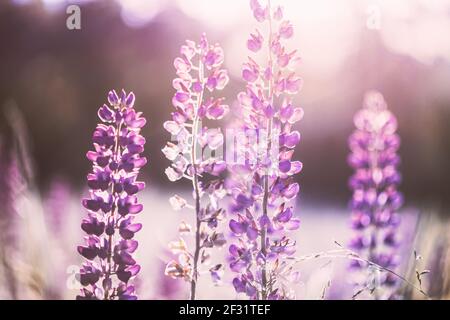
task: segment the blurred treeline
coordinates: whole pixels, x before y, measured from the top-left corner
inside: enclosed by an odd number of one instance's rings
[[[169,117],[172,93],[171,80],[174,76],[172,61],[177,54],[179,45],[187,38],[196,38],[206,27],[186,16],[174,6],[170,6],[141,28],[132,28],[125,25],[120,16],[120,7],[116,2],[105,0],[86,3],[82,8],[82,31],[70,31],[65,27],[66,15],[65,10],[48,12],[39,1],[19,7],[8,1],[0,1],[0,106],[12,101],[23,113],[29,133],[32,154],[36,167],[37,186],[46,188],[55,176],[63,176],[76,187],[82,187],[90,165],[84,156],[90,145],[90,138],[96,122],[96,110],[105,100],[106,93],[110,88],[133,90],[137,96],[137,105],[150,121],[143,133],[148,139],[146,151],[150,164],[144,174],[145,179],[153,186],[171,187],[162,170],[168,164],[159,151],[169,137],[162,129],[162,122]],[[401,188],[409,205],[431,204],[446,208],[449,202],[450,166],[450,90],[441,90],[446,85],[450,88],[450,66],[447,60],[437,60],[433,65],[425,65],[412,58],[388,51],[377,33],[362,30],[356,52],[340,67],[338,75],[301,73],[305,80],[305,88],[296,100],[305,110],[306,117],[299,126],[303,138],[296,156],[304,162],[305,171],[298,177],[302,186],[301,201],[312,203],[317,200],[344,207],[349,197],[346,180],[351,172],[346,162],[348,134],[352,131],[352,115],[361,105],[364,92],[369,89],[378,89],[383,93],[390,107],[399,119],[399,132],[402,138],[401,156],[404,181]],[[232,77],[230,86],[224,94],[228,97],[230,105],[243,84],[239,78]],[[227,35],[227,30],[214,31],[207,35],[220,42]],[[4,114],[0,112],[1,135],[8,135]],[[314,37],[314,29],[309,36]]]

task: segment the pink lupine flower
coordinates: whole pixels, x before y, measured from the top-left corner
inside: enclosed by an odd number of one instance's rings
[[[224,140],[223,135],[220,129],[203,127],[201,123],[203,119],[214,120],[222,119],[228,111],[229,107],[225,104],[223,98],[216,98],[210,94],[216,90],[222,90],[229,81],[227,71],[221,68],[224,58],[223,49],[218,45],[208,43],[206,36],[202,35],[199,44],[189,41],[180,48],[181,56],[175,59],[174,66],[178,77],[173,80],[173,86],[176,91],[172,100],[175,110],[172,114],[172,120],[164,122],[164,127],[174,138],[176,142],[169,142],[162,150],[164,154],[172,163],[165,172],[170,181],[176,181],[184,178],[192,181],[194,205],[190,205],[188,201],[177,195],[170,198],[170,203],[174,210],[191,209],[195,211],[195,222],[192,227],[183,220],[178,229],[181,237],[176,241],[171,242],[169,246],[171,250],[178,258],[169,262],[166,267],[165,273],[169,276],[189,281],[191,286],[190,295],[191,300],[196,298],[196,290],[201,266],[209,257],[208,251],[214,247],[222,247],[225,243],[225,239],[222,233],[217,232],[218,222],[223,219],[224,210],[219,207],[218,201],[225,196],[222,175],[226,168],[224,161],[218,157],[210,155],[213,151],[217,152],[223,146]],[[213,282],[220,281],[222,265],[218,264],[209,269]],[[184,238],[194,231],[194,249],[189,248]]]
[[[399,244],[397,230],[400,221],[398,211],[403,202],[403,196],[397,189],[402,179],[397,169],[400,161],[397,151],[400,145],[400,138],[396,133],[397,121],[394,115],[389,111],[383,96],[379,92],[371,91],[366,94],[363,108],[355,116],[354,121],[356,129],[349,139],[349,145],[351,152],[348,161],[351,166],[355,170],[349,181],[353,194],[351,202],[352,215],[351,224],[356,233],[350,242],[350,247],[362,255],[367,259],[385,268],[395,268],[398,262],[398,257],[396,253],[396,248]],[[388,299],[397,280],[392,274],[384,274],[378,283],[383,287],[384,294]],[[360,269],[368,266],[356,261],[352,263],[352,267]]]
[[[243,67],[242,76],[247,83],[246,90],[238,94],[239,109],[237,111],[241,119],[237,126],[242,134],[232,143],[237,143],[236,151],[239,159],[231,168],[232,175],[227,182],[227,188],[233,200],[231,210],[235,215],[229,222],[229,227],[236,240],[229,248],[229,268],[237,273],[232,282],[236,292],[245,294],[252,299],[283,299],[291,297],[282,279],[289,278],[290,269],[288,259],[295,251],[295,242],[288,238],[288,232],[298,228],[300,222],[293,207],[288,201],[295,199],[299,191],[299,185],[293,181],[293,176],[302,170],[301,162],[293,160],[294,147],[300,142],[300,133],[293,129],[293,125],[303,117],[302,109],[293,105],[292,98],[300,89],[302,80],[292,72],[293,62],[298,61],[295,51],[287,53],[283,40],[293,37],[293,28],[291,23],[284,19],[281,7],[272,8],[269,0],[264,7],[258,0],[251,0],[250,6],[257,21],[268,23],[269,33],[265,39],[257,29],[248,42],[248,49],[255,52],[264,44],[268,49],[267,63],[263,66],[250,57]]]

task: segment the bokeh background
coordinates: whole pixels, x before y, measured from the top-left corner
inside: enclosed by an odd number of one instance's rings
[[[135,91],[138,106],[150,122],[142,131],[148,142],[145,152],[150,161],[142,175],[148,186],[143,200],[151,210],[144,210],[140,256],[144,259],[140,291],[143,298],[184,298],[185,286],[165,279],[161,274],[164,266],[166,242],[176,236],[176,222],[180,217],[170,209],[167,199],[177,189],[188,194],[188,188],[170,183],[164,173],[167,162],[160,151],[169,137],[161,125],[170,115],[174,69],[172,63],[185,39],[197,40],[202,32],[206,32],[209,39],[222,45],[225,51],[225,66],[229,69],[231,82],[223,94],[231,105],[244,85],[240,76],[241,65],[247,59],[246,38],[256,25],[245,0],[214,1],[208,0],[121,0],[75,1],[53,0],[2,0],[0,4],[0,151],[15,150],[21,163],[23,200],[12,209],[4,206],[2,222],[11,210],[17,213],[14,219],[20,231],[12,231],[12,237],[20,237],[13,261],[0,278],[0,298],[72,298],[76,293],[72,272],[81,261],[74,248],[83,239],[78,225],[85,213],[79,203],[85,191],[85,177],[89,170],[89,163],[85,157],[96,122],[96,112],[111,88]],[[435,297],[443,298],[449,295],[448,226],[447,220],[450,196],[450,0],[279,0],[296,30],[292,46],[298,49],[302,60],[297,72],[304,78],[304,88],[294,101],[305,109],[305,119],[299,124],[302,140],[296,152],[305,168],[298,178],[301,185],[298,213],[304,222],[299,232],[299,250],[303,254],[333,248],[333,240],[345,243],[349,237],[347,204],[351,194],[346,185],[351,171],[347,164],[347,138],[353,129],[352,116],[361,107],[364,93],[372,88],[382,92],[390,108],[397,117],[402,144],[401,149],[403,182],[401,188],[406,200],[404,212],[404,262],[400,271],[414,280],[415,263],[408,263],[414,250],[420,251],[425,267],[433,266],[432,274],[426,279],[426,286]],[[304,266],[302,281],[296,290],[299,298],[320,298],[324,283],[345,267],[342,261],[332,268],[312,262]],[[66,9],[69,4],[78,4],[81,9],[81,30],[68,30]],[[234,294],[226,285],[210,297],[206,283],[203,298],[233,298]],[[334,298],[351,298],[351,288],[342,291],[331,286],[329,294]],[[19,273],[20,280],[12,295],[8,272]],[[405,287],[409,298],[421,298]],[[332,283],[339,289],[345,281],[337,281]]]

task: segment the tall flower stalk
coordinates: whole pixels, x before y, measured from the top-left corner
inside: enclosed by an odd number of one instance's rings
[[[120,98],[115,91],[110,91],[108,95],[109,106],[105,104],[98,111],[98,115],[101,121],[94,132],[93,139],[94,150],[87,153],[87,158],[93,163],[92,172],[88,174],[87,180],[90,191],[90,197],[82,201],[83,205],[88,211],[88,216],[82,221],[81,228],[87,233],[85,246],[78,246],[78,252],[87,260],[83,264],[80,271],[80,282],[83,287],[77,299],[124,299],[128,300],[137,299],[134,286],[128,282],[140,271],[140,267],[132,257],[132,253],[137,249],[138,242],[132,238],[142,227],[141,223],[134,223],[135,215],[142,211],[143,207],[138,201],[136,194],[144,188],[144,182],[137,181],[137,177],[141,168],[146,164],[147,160],[140,155],[144,150],[145,139],[140,133],[141,128],[145,125],[146,121],[141,112],[136,112],[134,108],[135,94],[122,91]]]
[[[397,151],[400,145],[400,137],[396,134],[397,124],[395,116],[389,111],[382,95],[378,92],[368,92],[365,97],[364,106],[355,116],[354,121],[356,129],[349,139],[350,154],[349,163],[354,170],[354,174],[350,178],[350,186],[353,191],[353,196],[351,201],[352,217],[352,227],[356,232],[350,243],[350,247],[371,261],[385,268],[395,268],[398,262],[395,249],[398,245],[397,228],[400,222],[398,213],[403,201],[402,195],[397,189],[401,179],[398,169],[400,161]],[[378,294],[377,287],[392,288],[396,282],[396,278],[391,274],[376,275],[374,289],[377,298],[383,298]],[[351,265],[360,269],[366,267],[363,263],[356,262]],[[384,290],[384,297],[389,298],[393,290]]]
[[[298,59],[295,50],[289,51],[285,46],[285,41],[293,36],[293,25],[283,18],[283,11],[281,7],[272,8],[270,0],[263,5],[257,0],[251,0],[250,6],[257,21],[266,26],[268,35],[265,39],[259,29],[251,35],[247,43],[248,49],[259,56],[250,59],[243,65],[242,76],[247,83],[246,91],[238,94],[240,126],[241,133],[237,140],[237,163],[231,167],[232,175],[227,186],[233,199],[232,210],[237,216],[229,221],[229,227],[237,240],[229,248],[230,255],[229,260],[231,270],[237,273],[233,280],[234,289],[239,293],[244,293],[251,299],[281,299],[290,298],[291,294],[284,284],[293,274],[287,258],[295,252],[295,242],[288,237],[288,231],[298,229],[300,220],[294,217],[294,210],[289,201],[295,199],[299,191],[299,186],[292,177],[302,170],[302,162],[292,160],[294,149],[300,139],[299,131],[293,130],[293,125],[303,117],[302,109],[292,104],[292,98],[300,89],[302,81],[293,71]],[[266,63],[257,63],[258,58]]]
[[[186,200],[176,195],[169,200],[175,210],[188,209],[193,209],[195,214],[194,227],[183,221],[179,227],[180,239],[169,244],[173,253],[178,255],[178,261],[173,260],[168,263],[165,271],[166,275],[176,278],[180,278],[190,282],[190,299],[195,299],[200,272],[200,265],[208,260],[209,256],[208,249],[222,246],[226,243],[223,234],[217,231],[218,222],[223,219],[224,211],[219,205],[219,200],[224,197],[223,180],[220,176],[226,168],[225,162],[221,158],[220,148],[223,144],[223,136],[220,129],[203,127],[202,120],[220,120],[228,111],[228,106],[223,103],[224,98],[216,98],[211,95],[216,90],[221,90],[225,87],[229,80],[226,70],[221,67],[225,57],[222,49],[218,44],[210,45],[203,33],[199,44],[189,40],[180,49],[181,56],[174,60],[177,77],[173,81],[173,86],[176,91],[172,101],[175,110],[172,114],[172,120],[165,122],[164,127],[172,136],[173,142],[168,142],[162,151],[172,163],[165,171],[170,181],[176,181],[183,178],[191,181],[193,190],[193,205],[189,204]],[[210,271],[214,281],[219,281],[222,266],[219,264],[212,267]],[[194,232],[194,241],[193,250],[189,250],[183,235],[190,233]]]
[[[34,183],[34,173],[31,159],[29,152],[27,128],[22,114],[14,101],[8,101],[1,110],[0,119],[5,115],[5,125],[0,127],[0,268],[3,272],[5,289],[9,294],[11,299],[20,299],[30,293],[41,292],[45,290],[41,285],[33,285],[26,282],[24,287],[19,275],[26,276],[17,265],[27,266],[37,279],[43,275],[33,267],[37,265],[29,261],[29,257],[25,254],[26,248],[20,238],[21,228],[27,222],[26,213],[20,204],[27,198],[27,194],[35,190]],[[39,221],[39,212],[33,212],[33,222]],[[35,254],[37,248],[33,247]]]
[[[17,167],[17,162],[15,158],[14,148],[9,141],[0,136],[0,189],[1,187],[0,198],[1,203],[0,210],[0,263],[6,287],[11,299],[18,299],[18,281],[16,273],[14,269],[14,252],[18,251],[17,246],[17,241],[16,237],[17,231],[16,221],[18,216],[16,209],[16,201],[20,194],[20,173]]]

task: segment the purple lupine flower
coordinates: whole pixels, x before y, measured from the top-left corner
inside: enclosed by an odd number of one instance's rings
[[[225,162],[219,157],[219,149],[223,144],[223,135],[220,129],[204,127],[201,122],[206,119],[211,120],[220,120],[229,110],[223,98],[216,98],[211,95],[216,90],[222,90],[229,81],[227,71],[221,67],[225,57],[222,48],[217,44],[213,45],[208,43],[207,37],[203,34],[198,44],[192,41],[187,41],[180,49],[181,56],[173,60],[178,78],[173,80],[173,86],[176,91],[172,100],[175,109],[172,114],[172,120],[164,122],[164,128],[171,134],[176,143],[169,142],[162,150],[164,154],[172,163],[165,172],[171,182],[186,178],[192,182],[194,205],[189,205],[188,201],[177,195],[169,199],[174,210],[180,210],[184,208],[195,209],[195,224],[193,228],[184,221],[179,227],[180,239],[170,244],[171,251],[178,256],[178,261],[173,260],[168,263],[165,271],[166,275],[176,278],[181,278],[191,283],[190,298],[195,299],[200,266],[209,258],[208,249],[223,246],[225,242],[224,234],[217,232],[218,222],[223,219],[224,211],[219,205],[218,201],[225,196],[222,174],[226,168]],[[192,230],[194,234],[194,250],[190,250],[181,234],[189,234]],[[221,265],[216,265],[209,270],[213,281],[218,281]]]
[[[250,51],[265,55],[268,50],[267,63],[263,66],[251,58],[243,65],[242,75],[247,84],[245,91],[238,94],[240,123],[236,125],[240,133],[230,145],[237,144],[236,150],[238,160],[230,168],[232,175],[227,182],[227,188],[233,199],[231,210],[236,215],[229,221],[229,227],[236,240],[229,248],[229,268],[237,274],[232,282],[236,292],[245,294],[251,299],[285,299],[291,296],[286,288],[284,279],[288,279],[291,274],[288,257],[295,253],[295,242],[288,237],[288,232],[298,228],[300,221],[295,216],[293,207],[288,202],[295,199],[299,191],[299,185],[294,180],[293,176],[301,171],[303,163],[293,160],[294,149],[300,139],[299,131],[294,130],[293,125],[303,117],[303,110],[293,105],[292,98],[300,89],[302,81],[293,71],[298,58],[295,51],[288,51],[285,46],[285,41],[293,36],[293,28],[291,23],[283,18],[283,11],[281,7],[272,8],[268,0],[264,6],[258,0],[250,0],[250,6],[257,21],[268,25],[269,32],[265,39],[259,30],[250,35],[247,45]],[[263,46],[269,49],[262,51]]]
[[[397,189],[401,179],[398,167],[400,160],[397,151],[400,145],[400,137],[396,134],[397,122],[395,117],[389,110],[381,93],[372,91],[366,94],[363,108],[355,115],[354,122],[356,129],[348,140],[351,153],[347,161],[355,171],[349,182],[353,195],[351,202],[352,216],[351,224],[356,233],[349,244],[352,249],[363,255],[367,259],[385,268],[394,269],[398,263],[398,259],[395,249],[398,245],[397,228],[400,222],[398,211],[404,201],[402,195]],[[386,274],[379,280],[379,284],[386,289],[395,285],[396,280],[391,274]],[[365,267],[362,263],[354,262],[352,266],[358,268]]]
[[[135,96],[132,92],[128,94],[123,90],[120,96],[114,91],[110,91],[108,95],[109,105],[104,104],[98,111],[98,115],[102,123],[98,124],[93,135],[93,142],[94,150],[87,153],[87,157],[93,164],[92,172],[87,176],[88,184],[90,191],[90,197],[82,201],[83,205],[88,211],[88,215],[82,222],[81,227],[86,233],[85,246],[78,246],[78,252],[87,260],[82,266],[80,273],[80,282],[84,287],[77,299],[137,299],[134,286],[128,282],[139,272],[140,267],[134,259],[132,255],[139,243],[132,238],[143,226],[135,221],[135,215],[142,211],[143,207],[137,200],[136,193],[144,188],[145,184],[136,180],[140,169],[147,163],[147,158],[140,156],[144,149],[145,139],[140,134],[141,128],[145,125],[146,121],[141,112],[136,112],[134,107]]]

